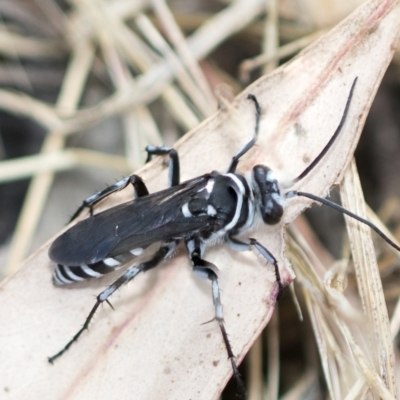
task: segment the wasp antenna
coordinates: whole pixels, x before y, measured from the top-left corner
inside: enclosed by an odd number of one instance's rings
[[[400,251],[400,247],[395,243],[387,236],[375,225],[371,222],[357,215],[337,204],[331,201],[309,193],[297,191],[291,191],[286,193],[286,198],[291,198],[296,196],[300,196],[305,197],[318,202],[328,206],[335,210],[347,215],[352,218],[366,225],[376,232],[377,234],[391,246],[398,251]]]
[[[305,170],[296,178],[292,182],[292,184],[296,183],[305,177],[321,160],[332,146],[342,129],[348,114],[348,112],[353,95],[354,90],[358,77],[356,77],[353,82],[347,99],[346,105],[339,124],[330,140],[326,145],[321,152]]]

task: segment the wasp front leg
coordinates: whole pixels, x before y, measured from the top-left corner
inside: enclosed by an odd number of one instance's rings
[[[249,238],[249,244],[241,241],[229,235],[225,235],[225,241],[233,250],[240,251],[247,251],[251,250],[251,246],[254,246],[257,250],[266,260],[266,261],[274,266],[276,280],[278,287],[278,293],[277,297],[278,301],[282,296],[283,292],[283,286],[280,275],[278,263],[276,259],[270,251],[262,245],[254,238]]]

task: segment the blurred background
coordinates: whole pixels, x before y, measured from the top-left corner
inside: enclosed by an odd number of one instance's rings
[[[221,97],[230,100],[254,80],[285,62],[342,20],[363,1],[359,0],[277,0],[263,1],[145,0],[75,0],[65,1],[43,0],[1,0],[0,5],[0,274],[2,279],[17,269],[20,262],[64,227],[83,199],[131,173],[145,163],[145,145],[171,145],[186,132],[217,111]],[[305,320],[301,323],[292,296],[287,292],[267,329],[241,365],[251,399],[276,398],[297,398],[318,399],[329,397],[327,370],[320,366],[319,347],[315,339],[315,329],[304,305],[302,282],[296,290]],[[377,94],[356,152],[356,159],[366,201],[395,236],[400,239],[400,54],[398,50]],[[328,274],[344,264],[347,297],[355,296],[357,291],[343,218],[329,208],[313,207],[294,226],[311,243],[315,252],[321,255]],[[379,239],[376,243],[380,270],[389,316],[395,315],[399,294],[399,260]],[[339,373],[337,378],[343,394],[352,386]],[[235,387],[229,384],[221,398],[233,398]],[[330,199],[340,202],[340,195],[334,190]],[[207,27],[212,22],[217,27],[211,31]]]

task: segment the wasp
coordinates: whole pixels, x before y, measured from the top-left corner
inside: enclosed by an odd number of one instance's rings
[[[233,157],[226,173],[214,171],[181,183],[178,153],[173,148],[147,146],[148,162],[153,155],[169,156],[169,188],[150,194],[142,179],[136,175],[132,175],[86,199],[73,216],[72,221],[87,207],[90,211],[90,217],[79,222],[57,238],[49,248],[49,257],[55,264],[53,279],[54,285],[66,285],[93,278],[101,277],[124,265],[130,265],[117,280],[100,293],[83,326],[61,351],[48,359],[51,364],[66,351],[88,327],[99,305],[107,301],[113,293],[141,273],[156,267],[174,253],[180,243],[184,243],[195,274],[210,281],[215,314],[239,389],[243,393],[244,387],[226,331],[216,267],[204,258],[207,247],[222,240],[233,249],[239,251],[249,251],[255,249],[274,269],[279,298],[283,289],[277,261],[273,254],[255,238],[242,239],[260,218],[265,224],[272,225],[279,223],[284,213],[284,201],[299,196],[306,197],[329,206],[369,226],[396,249],[400,249],[373,224],[330,201],[311,194],[299,191],[284,191],[271,169],[263,164],[254,166],[249,176],[235,172],[241,157],[254,146],[258,137],[262,109],[256,97],[250,93],[247,98],[255,104],[255,122],[254,135]],[[344,126],[357,80],[357,77],[352,84],[339,125],[329,141],[318,155],[299,176],[292,180],[292,184],[299,182],[313,170],[329,150]],[[108,196],[127,187],[132,184],[135,194],[135,199],[96,214],[92,213],[94,206]],[[135,263],[134,259],[155,243],[159,243],[158,249],[145,262]]]

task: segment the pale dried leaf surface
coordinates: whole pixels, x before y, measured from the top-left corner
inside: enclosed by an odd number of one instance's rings
[[[64,289],[53,287],[50,279],[52,266],[47,256],[48,244],[27,260],[21,269],[2,284],[0,307],[0,357],[3,363],[0,384],[4,399],[76,399],[91,398],[180,399],[187,398],[206,399],[217,398],[232,372],[218,328],[215,323],[200,325],[214,316],[209,284],[194,277],[190,269],[190,263],[182,252],[157,270],[139,277],[111,299],[116,311],[106,306],[98,312],[89,334],[85,334],[52,368],[46,358],[59,350],[72,336],[83,322],[93,303],[93,298],[104,287],[104,280]],[[233,110],[224,110],[208,119],[176,145],[182,160],[182,180],[216,169],[222,171],[226,169],[231,157],[252,134],[254,123],[254,108],[246,98],[248,93],[255,94],[264,108],[259,142],[239,166],[240,171],[248,170],[257,163],[268,164],[283,179],[295,178],[320,151],[333,133],[340,119],[351,84],[355,76],[359,78],[346,125],[336,144],[316,169],[295,188],[325,196],[332,185],[339,182],[351,158],[375,92],[397,45],[400,21],[399,1],[373,1],[364,5],[337,27],[291,62],[253,84],[234,101]],[[276,290],[272,268],[251,254],[234,254],[223,246],[217,246],[207,252],[206,258],[218,266],[226,324],[234,351],[240,361],[268,321],[274,309]],[[275,228],[257,230],[257,237],[279,260],[284,284],[290,283],[294,276],[283,255],[283,225],[292,221],[310,202],[298,199],[289,201],[283,223]],[[152,191],[165,187],[167,172],[161,161],[157,160],[139,171]],[[124,196],[113,196],[112,201],[117,203]]]
[[[303,9],[312,23],[319,28],[330,26],[333,22],[338,22],[342,19],[358,6],[365,2],[365,0],[327,0],[322,2],[317,0],[301,0],[300,3]]]

